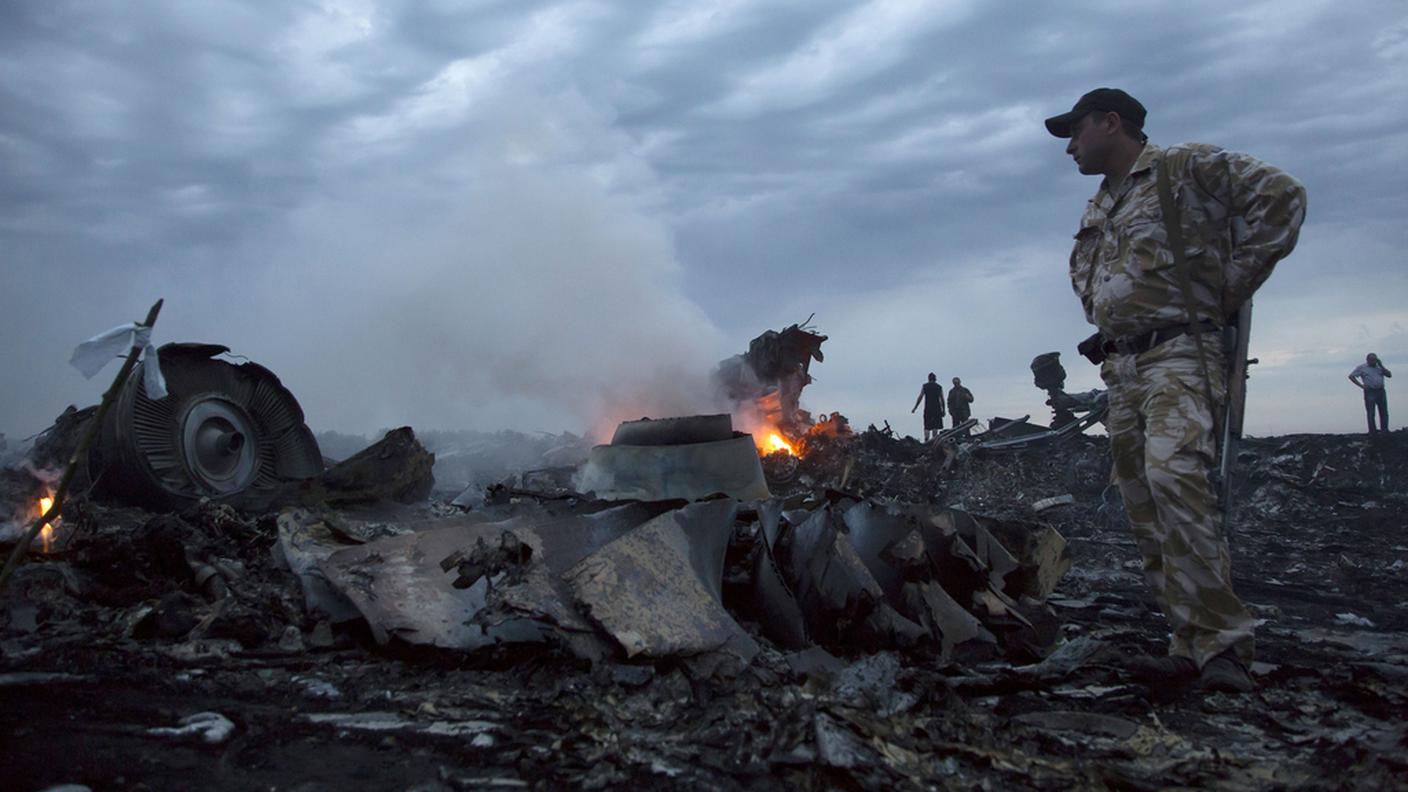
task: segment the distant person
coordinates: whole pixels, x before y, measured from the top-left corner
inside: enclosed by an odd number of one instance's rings
[[[1363,391],[1364,403],[1369,434],[1376,434],[1375,421],[1375,410],[1377,409],[1379,420],[1379,431],[1388,432],[1388,417],[1386,392],[1384,379],[1393,375],[1384,367],[1376,354],[1369,353],[1364,364],[1359,365],[1349,374],[1348,379]]]
[[[973,402],[974,398],[970,390],[963,386],[959,377],[953,377],[952,385],[947,398],[947,402],[953,428],[971,418],[971,410],[969,405]]]
[[[942,431],[942,427],[944,415],[944,394],[934,373],[929,373],[927,382],[921,386],[921,391],[911,411],[912,415],[918,408],[921,402],[924,404],[924,441],[927,442]]]

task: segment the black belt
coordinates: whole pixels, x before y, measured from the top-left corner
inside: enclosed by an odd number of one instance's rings
[[[1102,351],[1107,355],[1120,355],[1141,354],[1167,341],[1183,336],[1189,332],[1189,325],[1183,324],[1153,330],[1139,335],[1127,336],[1106,340],[1102,346]],[[1216,325],[1206,321],[1193,325],[1194,331],[1198,333],[1214,332],[1221,329]]]

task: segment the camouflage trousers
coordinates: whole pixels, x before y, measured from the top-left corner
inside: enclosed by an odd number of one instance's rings
[[[1248,664],[1254,655],[1254,619],[1232,589],[1230,553],[1222,528],[1216,493],[1209,478],[1216,452],[1213,417],[1203,385],[1203,376],[1194,339],[1187,335],[1165,342],[1140,355],[1114,355],[1102,366],[1102,377],[1109,388],[1108,428],[1113,460],[1113,472],[1142,559],[1145,576],[1171,627],[1170,655],[1190,657],[1199,667],[1229,648]],[[1223,355],[1216,335],[1203,336],[1214,398],[1224,399]]]

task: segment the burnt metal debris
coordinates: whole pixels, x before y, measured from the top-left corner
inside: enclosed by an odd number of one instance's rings
[[[308,785],[443,789],[631,785],[726,787],[1276,788],[1405,787],[1403,707],[1408,704],[1408,550],[1401,537],[1408,444],[1402,432],[1378,439],[1325,436],[1246,440],[1239,453],[1236,584],[1262,623],[1255,695],[1210,695],[1142,681],[1128,669],[1131,654],[1158,652],[1166,637],[1108,480],[1107,441],[1079,434],[1017,448],[984,445],[1035,428],[1017,421],[1012,430],[925,444],[876,431],[813,435],[785,481],[769,480],[766,497],[614,500],[578,491],[561,471],[522,472],[464,507],[430,499],[432,456],[404,429],[329,471],[279,490],[289,506],[247,509],[205,498],[160,515],[110,499],[76,498],[51,549],[20,569],[0,604],[0,725],[7,735],[6,786],[285,788]],[[716,417],[622,427],[622,447],[665,449],[728,442]],[[13,505],[35,497],[35,480],[7,470],[1,495]]]
[[[578,490],[609,500],[661,501],[675,499],[694,500],[718,493],[742,500],[770,497],[752,436],[734,431],[728,414],[656,420],[645,419],[620,424],[610,444],[593,447],[575,482]]]
[[[721,400],[736,406],[736,410],[756,411],[763,422],[780,427],[791,436],[799,436],[812,424],[811,416],[799,406],[802,390],[813,381],[810,372],[811,363],[825,360],[820,346],[829,338],[810,327],[810,316],[806,321],[786,327],[781,331],[768,330],[751,341],[747,352],[721,361],[713,373],[712,378]]]
[[[127,377],[75,482],[75,489],[90,490],[95,497],[160,510],[180,510],[207,498],[247,509],[269,508],[288,483],[316,476],[324,471],[323,459],[298,402],[269,369],[249,361],[237,363],[219,358],[230,350],[214,344],[174,343],[160,347],[159,358],[169,395],[152,400],[145,392],[143,361]],[[66,464],[87,424],[95,418],[96,408],[69,408],[37,439],[27,459],[39,469],[57,469]]]
[[[1052,429],[1061,429],[1073,423],[1083,423],[1081,430],[1102,421],[1108,409],[1108,397],[1105,391],[1097,390],[1073,394],[1064,391],[1066,372],[1060,361],[1060,352],[1049,352],[1036,356],[1030,365],[1035,386],[1048,394],[1047,405],[1053,409]],[[1077,418],[1076,413],[1085,413],[1083,417]]]
[[[358,610],[379,642],[399,641],[465,650],[524,643],[549,643],[593,663],[614,652],[627,658],[676,656],[697,668],[738,670],[758,651],[738,619],[757,624],[783,647],[871,651],[884,648],[921,650],[946,661],[958,645],[970,656],[1040,658],[1055,638],[1053,615],[1039,603],[1069,565],[1059,535],[1049,529],[1008,524],[1004,532],[1042,550],[1018,558],[1003,548],[985,521],[957,511],[875,505],[835,491],[821,498],[779,499],[724,497],[738,476],[727,466],[697,464],[697,448],[742,441],[749,451],[746,484],[762,484],[757,455],[748,437],[735,437],[726,415],[622,424],[610,449],[694,450],[664,466],[653,456],[645,473],[623,467],[640,463],[638,455],[612,462],[615,479],[632,482],[631,497],[521,498],[555,508],[557,518],[509,504],[497,514],[452,517],[347,549],[331,547],[348,529],[315,531],[326,517],[286,511],[279,519],[285,560],[299,573],[310,605],[346,615],[348,601]],[[723,573],[725,555],[734,555],[733,596],[725,597]],[[594,454],[580,479],[601,480],[602,459]],[[670,479],[699,482],[687,499]],[[322,536],[321,549],[305,540]],[[316,570],[299,560],[311,556]]]
[[[386,501],[409,504],[424,501],[433,491],[435,457],[420,444],[411,428],[401,427],[389,431],[377,442],[341,462],[335,463],[316,475],[285,480],[279,487],[263,494],[264,508],[287,505],[315,505],[333,508],[375,504]]]
[[[161,370],[167,381],[168,395],[160,399],[148,398],[143,383],[142,363],[132,372],[101,432],[95,451],[90,457],[89,474],[104,493],[155,508],[182,508],[204,497],[258,507],[285,482],[322,473],[322,457],[296,400],[271,371],[252,362],[232,363],[216,357],[229,351],[227,347],[207,344],[168,344],[159,349]]]
[[[209,344],[172,343],[158,350],[169,395],[155,400],[146,396],[141,362],[127,378],[81,470],[76,486],[97,500],[163,511],[180,511],[207,500],[254,512],[286,506],[311,505],[340,508],[390,501],[405,503],[424,501],[433,490],[435,457],[420,444],[409,426],[391,430],[378,441],[339,463],[325,460],[296,400],[269,369],[252,362],[233,363],[218,357],[229,352],[227,347]],[[35,442],[23,462],[30,469],[58,469],[67,462],[97,408],[68,408]]]

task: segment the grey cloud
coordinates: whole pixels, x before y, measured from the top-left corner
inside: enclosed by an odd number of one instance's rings
[[[1265,288],[1259,338],[1293,362],[1252,390],[1265,415],[1316,424],[1317,410],[1296,408],[1293,369],[1320,378],[1337,352],[1312,350],[1297,330],[1307,313],[1372,315],[1386,355],[1400,342],[1382,317],[1402,314],[1408,283],[1391,268],[1407,241],[1408,194],[1397,171],[1408,150],[1404,10],[1399,2],[1134,5],[1122,2],[953,4],[821,2],[673,4],[373,2],[332,4],[6,4],[0,20],[0,260],[7,287],[0,308],[4,337],[27,340],[6,350],[7,370],[28,372],[31,385],[0,390],[0,429],[31,428],[95,389],[62,368],[74,337],[138,315],[158,292],[169,297],[164,336],[225,341],[275,367],[334,429],[402,421],[576,429],[613,410],[688,408],[688,394],[662,384],[702,369],[764,328],[799,320],[812,311],[834,337],[816,397],[864,422],[882,419],[916,372],[951,365],[991,403],[1042,411],[1024,369],[1030,355],[1085,331],[1064,274],[1071,228],[1095,182],[1078,175],[1039,122],[1097,84],[1123,85],[1148,105],[1154,142],[1206,141],[1249,152],[1292,171],[1311,189],[1311,216],[1301,246]]]

